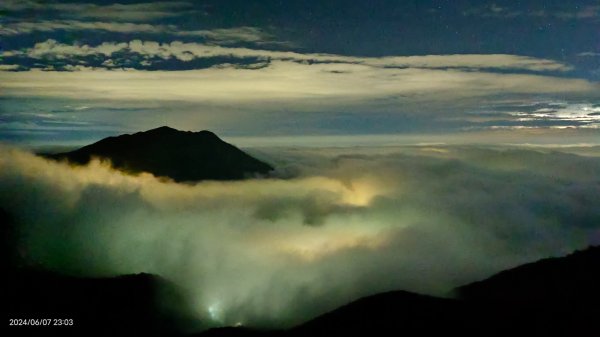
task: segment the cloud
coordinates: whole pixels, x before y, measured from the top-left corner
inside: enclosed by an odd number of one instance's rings
[[[577,10],[573,11],[567,11],[552,13],[550,14],[562,19],[568,20],[577,19],[584,19],[595,20],[600,18],[600,5],[591,5],[585,6]]]
[[[459,147],[433,145],[376,149],[266,150],[262,155],[279,161],[279,173],[296,171],[295,178],[201,183],[187,186],[157,179],[150,175],[126,176],[96,161],[85,167],[70,167],[5,147],[0,150],[0,206],[11,213],[19,227],[19,250],[29,263],[39,263],[53,270],[93,276],[141,272],[157,273],[183,288],[198,316],[218,325],[241,322],[246,325],[288,326],[365,295],[397,288],[439,294],[453,287],[521,263],[582,248],[599,239],[600,154],[597,148],[589,149],[594,156],[583,156],[538,149]]]
[[[591,104],[568,104],[566,105],[555,105],[548,107],[543,107],[530,111],[520,112],[522,111],[512,112],[510,114],[517,117],[519,121],[547,121],[545,122],[560,121],[569,123],[572,122],[579,122],[585,127],[596,128],[600,128],[600,107],[596,107]]]
[[[49,3],[44,1],[18,0],[5,0],[0,5],[0,9],[12,11],[37,11],[42,12],[53,11],[58,17],[87,18],[116,21],[148,21],[179,16],[185,14],[192,12],[193,3],[187,2],[175,1],[171,2],[163,1],[140,3],[125,4],[117,3],[106,5],[101,5],[90,3]]]
[[[195,15],[202,12],[194,7],[194,3],[177,1],[169,2],[157,2],[101,5],[90,3],[50,3],[38,1],[16,1],[8,0],[0,5],[0,10],[8,11],[13,20],[7,20],[0,25],[0,36],[11,36],[36,33],[47,33],[59,31],[66,31],[73,32],[91,30],[114,33],[165,34],[174,36],[202,38],[206,43],[229,44],[250,43],[260,45],[288,45],[289,43],[275,40],[273,35],[258,27],[245,26],[187,30],[172,24],[165,24],[153,23],[159,19],[166,19],[183,15]],[[31,11],[39,12],[37,16],[31,15]],[[28,13],[21,18],[22,12]],[[32,17],[39,18],[32,21]]]
[[[568,77],[571,66],[557,61],[512,55],[445,55],[366,57],[275,51],[180,42],[162,43],[154,41],[107,42],[95,45],[62,43],[50,39],[25,49],[2,52],[7,63],[22,65],[17,70],[32,69],[0,73],[3,88],[0,97],[37,97],[49,100],[109,100],[113,104],[153,102],[161,107],[162,113],[142,111],[120,116],[98,110],[72,116],[87,121],[112,123],[118,119],[126,127],[137,125],[155,126],[167,116],[171,122],[181,127],[211,128],[245,134],[249,132],[268,133],[299,133],[299,126],[307,133],[324,133],[357,132],[356,125],[370,123],[370,133],[394,133],[400,131],[531,127],[586,127],[595,125],[592,120],[562,118],[550,120],[538,116],[528,121],[518,120],[527,117],[505,112],[483,111],[490,101],[513,99],[528,101],[525,97],[535,95],[538,99],[561,100],[576,104],[593,104],[599,97],[600,85],[592,81]]]
[[[393,97],[408,101],[444,101],[504,94],[538,94],[549,93],[594,95],[599,92],[597,84],[583,80],[524,74],[507,74],[487,72],[414,68],[396,68],[376,67],[362,64],[328,63],[307,64],[287,61],[271,61],[268,67],[258,69],[216,68],[182,71],[91,70],[80,72],[44,72],[37,70],[22,72],[4,72],[0,74],[3,85],[3,95],[28,95],[48,97],[88,98],[92,99],[105,98],[129,100],[165,100],[220,103],[262,103],[275,102],[305,105],[318,104],[323,106],[350,105]],[[34,57],[42,57],[48,53],[58,57],[66,57],[70,54],[110,53],[119,47],[108,44],[100,48],[76,47],[49,44],[29,52]],[[156,55],[169,54],[157,44],[130,43],[128,47],[135,51]],[[180,50],[180,57],[185,58],[185,50]]]
[[[164,59],[173,58],[183,61],[190,61],[198,58],[221,57],[232,57],[243,58],[252,57],[264,59],[314,63],[334,63],[367,65],[376,67],[444,69],[448,68],[467,69],[523,70],[536,72],[551,71],[563,72],[572,70],[572,66],[556,61],[523,56],[502,54],[466,54],[444,55],[404,56],[372,57],[360,57],[329,54],[316,54],[227,47],[195,43],[187,43],[176,41],[169,43],[162,43],[151,41],[132,40],[128,43],[105,42],[97,46],[73,44],[74,45],[63,44],[51,39],[44,42],[37,43],[31,48],[20,51],[5,51],[12,55],[19,55],[39,58],[44,55],[50,57],[56,54],[55,47],[60,45],[60,49],[67,50],[74,56],[82,55],[77,49],[84,49],[86,54],[93,53],[109,56],[105,52],[107,46],[113,46],[111,53],[118,51],[125,50],[149,57],[156,57]],[[238,40],[245,39],[250,42],[266,35],[259,35],[259,30],[248,27],[195,32],[220,41],[229,39]],[[61,56],[68,57],[69,52],[60,52]]]
[[[0,26],[0,35],[10,36],[12,35],[27,34],[35,32],[52,32],[58,30],[74,31],[87,30],[98,30],[119,33],[163,33],[176,31],[176,26],[172,25],[157,25],[136,23],[118,22],[103,22],[87,21],[65,20],[46,20],[42,21],[24,22],[25,21],[4,24]]]
[[[476,112],[471,113],[465,119],[475,124],[486,125],[492,128],[535,128],[542,127],[561,128],[565,127],[582,128],[598,128],[600,125],[600,108],[595,104],[584,102],[571,102],[551,99],[546,101],[528,102],[524,101],[520,102],[516,101],[514,102],[500,101],[495,103],[491,102],[485,106],[479,107]]]
[[[463,16],[477,16],[487,18],[511,18],[526,17],[549,18],[553,18],[563,20],[592,20],[594,21],[600,18],[600,6],[596,5],[578,6],[566,6],[549,9],[545,7],[537,7],[527,10],[523,10],[519,8],[514,8],[507,6],[502,7],[496,4],[492,4],[488,5],[475,7],[463,11]]]
[[[14,64],[0,64],[0,71],[15,71],[20,69],[21,67],[21,66]]]
[[[78,69],[64,66],[71,61],[84,72],[45,72],[33,71],[14,73],[3,73],[4,95],[38,95],[44,97],[74,97],[96,99],[105,98],[129,100],[147,99],[198,102],[208,102],[212,104],[280,102],[307,108],[311,105],[334,106],[356,104],[394,97],[406,101],[444,101],[503,94],[591,94],[599,92],[597,84],[584,80],[518,73],[523,72],[569,71],[570,66],[555,61],[512,55],[439,55],[371,58],[323,54],[309,54],[216,46],[196,43],[173,42],[169,43],[135,40],[128,43],[116,43],[106,42],[96,46],[60,43],[54,40],[47,40],[22,51],[4,51],[4,57],[27,57],[57,66],[63,70]],[[184,71],[136,71],[132,69],[109,71],[104,69],[154,65],[158,60],[186,63],[201,59],[229,58],[262,62],[259,67],[237,67],[228,64]],[[101,58],[94,66],[88,65],[88,57]],[[124,64],[120,61],[124,58],[128,61]]]
[[[218,44],[227,44],[244,42],[260,44],[271,43],[278,43],[274,41],[273,42],[274,36],[265,32],[264,30],[254,27],[243,26],[241,27],[225,28],[206,30],[184,31],[178,31],[175,35],[184,36],[195,36],[204,38]]]
[[[102,55],[109,56],[118,51],[128,47],[126,43],[104,43],[92,47],[88,45],[72,45],[60,43],[53,39],[49,39],[44,42],[36,43],[33,48],[29,48],[26,52],[27,56],[35,59],[39,59],[45,57],[64,59],[68,59],[75,56]]]
[[[524,15],[523,11],[515,9],[510,9],[506,7],[502,7],[495,4],[490,4],[492,5],[480,6],[471,8],[463,10],[462,14],[465,16],[495,17],[498,18],[513,18],[518,17]]]
[[[577,55],[577,56],[582,57],[600,57],[600,53],[594,52],[583,52],[578,54]]]
[[[258,45],[288,45],[289,43],[280,41],[276,41],[274,35],[266,32],[261,28],[244,26],[240,27],[193,30],[189,31],[180,29],[175,25],[166,25],[142,23],[120,22],[85,21],[69,20],[44,20],[42,21],[22,21],[4,24],[0,25],[0,36],[11,36],[43,32],[53,32],[61,30],[68,31],[94,30],[115,33],[119,33],[166,34],[174,36],[191,37],[200,37],[207,43],[226,45],[244,43],[250,43]],[[50,40],[41,43],[48,43]]]

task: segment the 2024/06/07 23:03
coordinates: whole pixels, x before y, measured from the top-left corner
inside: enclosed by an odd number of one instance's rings
[[[53,319],[47,318],[43,319],[37,318],[31,318],[27,319],[9,319],[9,326],[74,326],[74,319]]]

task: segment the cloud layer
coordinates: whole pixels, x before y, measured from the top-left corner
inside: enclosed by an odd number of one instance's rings
[[[22,34],[43,33],[62,31],[73,32],[93,30],[113,33],[136,34],[166,34],[178,37],[202,38],[206,43],[224,45],[240,43],[251,43],[261,45],[282,43],[274,40],[274,36],[258,28],[245,26],[239,27],[196,30],[181,30],[175,25],[122,22],[90,21],[64,20],[48,20],[44,21],[22,21],[0,25],[0,36],[14,36]],[[50,39],[44,42],[36,43],[34,47],[38,52],[30,49],[34,53],[27,55],[35,58],[40,50],[57,44],[55,40]],[[85,46],[87,54],[104,54],[102,48],[93,53],[89,46]],[[72,54],[64,54],[60,56],[82,56],[84,51],[76,52],[71,48]],[[52,56],[52,51],[48,50],[44,55]],[[13,51],[8,54],[20,54]]]
[[[36,71],[0,73],[4,88],[3,95],[29,95],[51,97],[107,98],[131,100],[175,100],[202,102],[284,102],[292,104],[295,100],[304,99],[298,104],[340,104],[340,100],[347,104],[355,102],[393,97],[409,101],[413,99],[421,101],[458,100],[470,97],[481,97],[512,94],[582,94],[595,95],[600,87],[595,83],[584,80],[525,74],[504,74],[492,72],[478,72],[436,68],[442,66],[449,67],[449,63],[429,67],[392,68],[350,63],[324,63],[308,64],[286,61],[271,61],[268,66],[257,69],[230,67],[216,67],[185,71],[136,71],[132,69],[112,71],[90,69],[82,65],[70,66],[75,72],[50,72]],[[55,52],[60,59],[62,54],[76,52],[84,56],[97,51],[84,48],[73,49],[57,46]],[[108,54],[120,47],[111,44],[98,47]],[[134,47],[145,53],[151,53],[145,48],[152,47],[141,44]],[[193,59],[193,55],[182,51],[180,57]],[[39,55],[32,50],[32,56]]]
[[[500,6],[495,3],[471,8],[463,11],[463,15],[468,16],[478,16],[486,18],[517,18],[521,17],[532,18],[554,18],[567,21],[583,20],[588,21],[597,21],[600,17],[600,5],[595,4],[567,5],[554,8],[548,8],[545,6],[533,6],[527,10],[514,6]]]
[[[6,0],[0,5],[0,9],[17,12],[26,11],[32,11],[44,13],[50,12],[56,16],[61,17],[84,19],[90,18],[95,19],[126,21],[148,21],[173,17],[178,16],[190,11],[193,6],[191,2],[175,1],[165,1],[133,3],[129,4],[115,3],[103,5],[90,2],[88,3],[66,3],[29,0]]]
[[[226,183],[206,182],[187,186],[157,179],[149,175],[126,176],[97,161],[86,167],[71,167],[8,148],[1,148],[0,167],[0,206],[11,213],[19,226],[21,252],[27,261],[60,271],[93,276],[140,272],[158,273],[184,288],[198,317],[211,324],[236,324],[286,327],[364,295],[398,288],[441,295],[454,286],[478,279],[502,269],[549,255],[562,254],[600,240],[599,181],[600,162],[597,148],[589,148],[587,157],[551,151],[494,148],[421,146],[413,147],[366,149],[262,150],[261,157],[276,161],[280,178]]]
[[[148,58],[156,57],[163,59],[173,58],[182,61],[189,61],[199,58],[224,57],[245,58],[251,57],[266,60],[289,61],[312,63],[329,63],[354,64],[385,68],[468,69],[524,70],[541,72],[553,71],[562,72],[572,70],[571,66],[556,61],[523,56],[502,54],[492,54],[474,55],[470,54],[446,55],[361,57],[325,54],[317,54],[229,47],[191,42],[174,41],[169,43],[135,40],[126,43],[106,42],[95,46],[76,44],[64,44],[50,39],[21,51],[5,51],[2,56],[25,56],[37,59],[50,59],[54,58],[67,59],[80,56],[97,55],[109,57],[118,52],[132,52]],[[177,33],[183,35],[196,35],[223,42],[230,40],[257,42],[265,38],[267,34],[253,27],[236,27],[238,28],[194,31]],[[127,31],[134,30],[151,32],[174,28],[137,24],[120,24],[108,29]],[[101,29],[103,23],[88,22],[80,24]],[[60,27],[65,23],[52,23]],[[34,25],[39,29],[44,29]]]
[[[345,113],[349,122],[335,125],[359,127],[357,115],[374,120],[383,113],[393,120],[378,123],[377,127],[396,125],[409,130],[426,129],[470,129],[529,127],[597,127],[594,103],[599,99],[600,85],[592,81],[570,77],[572,66],[557,61],[516,55],[494,54],[363,57],[328,54],[288,52],[175,41],[166,44],[153,41],[106,42],[96,45],[63,43],[50,39],[23,50],[9,50],[2,52],[7,64],[0,68],[0,79],[4,85],[0,97],[32,97],[60,100],[89,100],[78,104],[91,105],[90,101],[107,102],[117,106],[127,104],[167,106],[165,114],[181,117],[183,112],[193,108],[178,125],[188,125],[189,119],[202,120],[193,127],[204,128],[231,120],[245,121],[247,114],[255,114],[251,119],[259,120],[263,114],[279,113],[279,125],[268,129],[286,132],[284,124],[293,118],[298,123],[315,119],[315,124],[326,125]],[[261,41],[265,33],[250,27],[240,27],[236,29],[195,31],[194,33],[223,44],[230,40]],[[521,107],[506,112],[506,106],[532,105],[531,97],[542,102],[559,103],[571,107],[570,117],[563,114],[566,110],[541,114]],[[83,122],[96,123],[112,119],[109,112],[104,116],[80,113],[72,118],[84,118]],[[150,127],[158,124],[151,111],[140,111],[127,118],[145,116],[144,122]],[[238,123],[237,133],[248,132],[239,128],[246,123]],[[304,133],[311,133],[314,125],[309,125]],[[362,133],[382,133],[371,129]]]

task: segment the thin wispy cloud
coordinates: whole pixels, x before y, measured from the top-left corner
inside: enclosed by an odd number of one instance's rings
[[[28,34],[36,32],[52,32],[60,30],[68,31],[91,30],[95,30],[119,33],[161,33],[172,32],[177,28],[173,25],[157,25],[138,23],[114,22],[85,21],[67,20],[57,20],[49,21],[44,21],[20,22],[4,24],[0,26],[0,35],[11,36],[13,35]]]
[[[192,2],[175,1],[171,2],[166,1],[125,4],[117,3],[109,4],[105,5],[92,3],[64,3],[27,0],[23,1],[19,0],[7,0],[0,3],[0,9],[11,11],[28,11],[51,12],[57,17],[68,18],[84,18],[117,21],[132,21],[136,22],[145,21],[150,21],[158,19],[180,16],[185,13],[189,14],[192,7]]]
[[[577,54],[577,56],[582,57],[600,57],[600,52],[591,52],[587,51],[589,52],[582,52]]]
[[[227,45],[244,43],[248,43],[258,45],[289,45],[289,43],[284,41],[278,41],[274,35],[255,27],[243,27],[223,28],[196,30],[181,30],[176,26],[171,24],[167,25],[143,23],[90,21],[62,20],[47,20],[43,21],[20,22],[0,24],[0,36],[16,36],[24,34],[41,33],[54,33],[60,31],[72,32],[77,31],[87,31],[85,30],[129,34],[157,34],[171,36],[174,38],[180,37],[199,38],[206,43],[221,45]]]
[[[207,30],[179,31],[175,34],[181,36],[201,37],[219,44],[227,44],[243,42],[262,44],[274,43],[285,44],[285,42],[281,42],[275,41],[275,38],[272,34],[268,33],[263,30],[256,27],[252,27],[244,26],[245,27],[222,28]]]
[[[600,5],[588,5],[574,6],[568,5],[555,7],[555,8],[543,6],[533,7],[525,11],[517,6],[506,6],[493,3],[492,4],[475,7],[463,11],[463,15],[468,16],[477,16],[487,18],[503,18],[508,19],[524,17],[537,18],[550,18],[564,20],[596,20],[600,19]]]

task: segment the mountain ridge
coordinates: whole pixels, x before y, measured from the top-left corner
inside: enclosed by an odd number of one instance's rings
[[[239,180],[251,177],[264,176],[274,169],[272,166],[253,157],[231,144],[223,141],[213,132],[205,130],[195,132],[191,131],[182,131],[166,126],[162,126],[157,128],[134,133],[108,137],[70,152],[44,155],[48,158],[67,161],[72,164],[85,165],[94,158],[109,159],[114,168],[130,173],[148,172],[160,177],[166,177],[178,182],[188,182],[206,180]]]
[[[459,298],[494,301],[509,301],[516,302],[557,300],[564,301],[600,301],[600,289],[595,285],[600,284],[600,246],[590,246],[585,249],[575,251],[565,256],[545,258],[537,261],[520,265],[516,267],[499,272],[483,280],[470,283],[454,289],[455,293]]]

